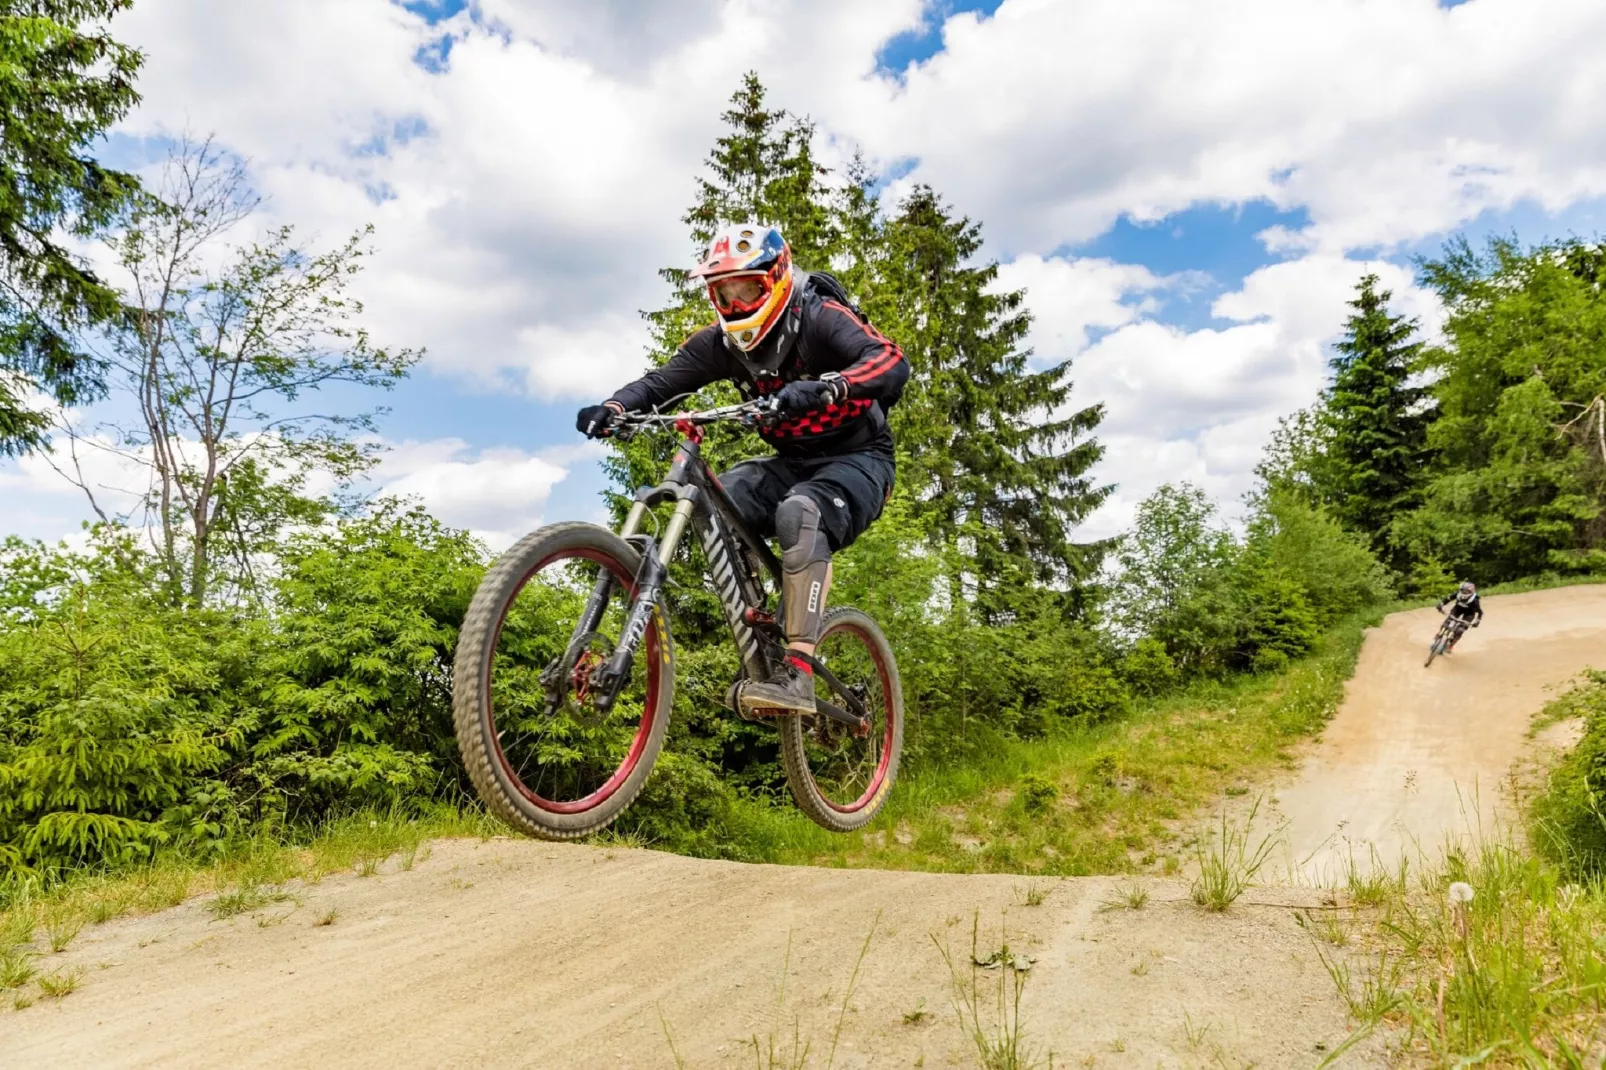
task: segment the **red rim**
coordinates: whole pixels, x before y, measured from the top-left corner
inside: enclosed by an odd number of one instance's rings
[[[858,799],[849,804],[838,804],[822,790],[812,768],[808,768],[809,777],[814,781],[817,796],[833,811],[845,814],[855,813],[863,809],[875,799],[884,784],[893,753],[895,722],[894,699],[891,678],[878,644],[863,628],[851,623],[842,623],[831,628],[821,637],[820,646],[831,635],[840,631],[852,632],[862,640],[874,663],[881,685],[883,700],[885,725],[883,730],[881,752],[875,773],[865,791]],[[809,766],[805,752],[805,767]]]
[[[615,558],[601,550],[583,546],[556,551],[533,565],[517,583],[498,616],[482,683],[488,735],[498,762],[507,778],[530,803],[547,812],[570,815],[584,813],[600,805],[616,793],[635,770],[645,750],[657,717],[657,701],[661,667],[658,613],[654,612],[647,628],[643,655],[647,660],[647,684],[641,721],[624,759],[612,775],[597,789],[579,800],[568,802],[547,799],[530,790],[510,764],[497,732],[490,679],[502,628],[509,608],[533,576],[554,561],[569,559],[589,560],[609,570],[631,599],[635,596],[634,575],[626,571]]]

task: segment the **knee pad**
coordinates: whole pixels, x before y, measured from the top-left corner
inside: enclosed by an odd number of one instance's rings
[[[776,534],[781,545],[783,567],[788,572],[801,571],[816,563],[828,563],[831,555],[819,508],[812,498],[802,495],[792,495],[783,500],[775,514]]]
[[[784,499],[775,515],[777,535],[782,546],[784,626],[788,639],[812,644],[818,642],[823,622],[827,581],[831,556],[818,505],[808,496],[794,495]]]

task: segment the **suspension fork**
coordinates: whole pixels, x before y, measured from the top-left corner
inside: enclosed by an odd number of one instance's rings
[[[594,705],[603,713],[609,711],[629,677],[633,660],[654,614],[659,611],[659,600],[668,576],[668,566],[683,537],[697,506],[698,488],[684,485],[677,491],[678,503],[659,540],[647,535],[641,537],[642,555],[634,583],[635,595],[623,627],[620,641],[609,659],[593,673],[593,682],[597,689]],[[638,527],[647,506],[638,501],[627,518],[624,534],[628,537],[636,534],[630,527],[633,520]]]

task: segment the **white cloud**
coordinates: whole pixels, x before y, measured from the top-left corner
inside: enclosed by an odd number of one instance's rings
[[[450,526],[468,529],[498,551],[541,524],[551,491],[580,465],[594,463],[606,452],[600,444],[586,443],[531,453],[515,449],[475,449],[459,438],[390,443],[364,485],[374,495],[418,499],[434,516]],[[53,465],[72,471],[68,443],[58,437],[54,454],[35,454],[0,464],[0,533],[52,540],[67,536],[94,515],[82,490],[57,471]],[[85,481],[95,490],[100,504],[111,515],[135,513],[150,472],[136,460],[111,450],[109,440],[94,436],[79,444],[78,453]],[[331,490],[326,477],[316,476],[307,489],[314,494]],[[130,520],[142,523],[137,513]]]
[[[1000,266],[995,288],[1002,291],[1025,290],[1035,318],[1035,338],[1059,360],[1085,350],[1090,330],[1119,328],[1156,309],[1155,292],[1188,284],[1188,279],[1161,279],[1141,265],[1115,263],[1109,259],[1049,257],[1027,254]]]
[[[919,20],[920,0],[891,0],[869,7],[847,0],[796,3],[677,0],[651,8],[621,1],[583,5],[537,0],[480,0],[469,13],[434,27],[385,0],[281,0],[270,7],[195,0],[148,0],[118,21],[119,34],[148,51],[143,104],[124,127],[138,136],[216,130],[226,144],[247,156],[278,214],[332,237],[372,219],[379,252],[359,285],[381,342],[427,347],[437,368],[550,396],[596,396],[643,367],[648,332],[636,312],[662,304],[667,295],[656,270],[691,256],[680,217],[694,195],[694,174],[720,128],[718,117],[745,70],[762,69],[777,101],[808,112],[827,86],[835,102],[884,102],[889,89],[870,75],[877,46]],[[452,42],[445,69],[431,74],[413,57],[445,36]]]
[[[1279,417],[1310,403],[1326,379],[1330,343],[1341,334],[1357,279],[1369,271],[1378,274],[1382,287],[1394,290],[1393,311],[1422,318],[1424,337],[1433,338],[1440,325],[1440,312],[1431,295],[1416,286],[1405,269],[1385,261],[1359,261],[1320,255],[1264,266],[1247,277],[1240,289],[1217,297],[1211,312],[1231,325],[1187,330],[1146,319],[1132,319],[1081,352],[1073,367],[1076,405],[1102,401],[1108,412],[1098,434],[1107,451],[1096,475],[1119,488],[1082,533],[1090,538],[1114,534],[1129,523],[1137,503],[1162,482],[1193,481],[1230,506],[1252,487],[1254,466]],[[1056,327],[1056,317],[1067,316],[1060,293],[1049,286],[1028,293],[1028,302],[1037,318],[1031,341],[1042,358],[1054,360],[1077,354],[1077,334]],[[1056,271],[1074,277],[1078,270],[1071,265]],[[1118,300],[1103,310],[1125,308]]]
[[[1151,0],[1007,0],[991,19],[961,14],[945,22],[945,50],[909,73],[906,87],[888,108],[843,117],[844,125],[888,154],[920,158],[916,172],[983,220],[1006,250],[1040,251],[1099,234],[1121,213],[1146,221],[1200,203],[1238,203],[1258,198],[1308,210],[1313,225],[1292,244],[1331,252],[1403,242],[1453,227],[1485,210],[1531,198],[1551,209],[1606,192],[1606,129],[1586,118],[1606,90],[1606,7],[1592,0],[1475,0],[1449,10],[1430,0],[1204,0],[1183,4]]]
[[[498,551],[542,524],[546,504],[554,487],[568,476],[573,463],[595,460],[604,450],[595,443],[534,454],[515,449],[473,450],[466,442],[456,438],[396,444],[386,455],[372,478],[381,495],[419,499],[431,514],[450,526],[469,529]]]

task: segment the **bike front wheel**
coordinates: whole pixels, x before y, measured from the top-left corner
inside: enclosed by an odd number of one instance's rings
[[[623,812],[641,791],[662,748],[672,705],[674,672],[671,638],[662,611],[655,608],[614,702],[600,701],[599,671],[622,640],[641,556],[635,548],[614,533],[593,524],[567,523],[545,527],[519,541],[495,562],[475,593],[461,631],[455,659],[453,707],[456,737],[470,778],[488,809],[520,832],[547,839],[574,839],[601,830]],[[578,627],[590,606],[590,628]]]
[[[839,606],[827,612],[815,654],[863,705],[871,721],[864,733],[822,714],[792,716],[780,719],[782,759],[788,785],[798,807],[815,822],[830,831],[849,832],[868,826],[884,805],[897,775],[904,731],[904,714],[900,678],[890,645],[871,617],[857,610]],[[843,707],[846,703],[817,675],[815,684],[817,697]]]

